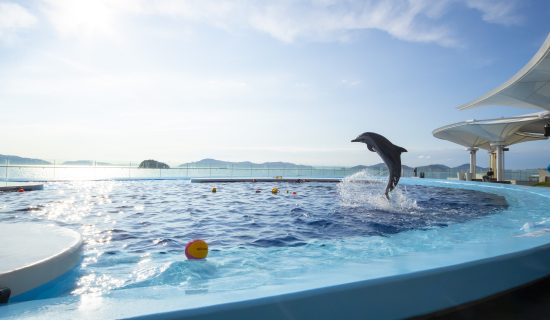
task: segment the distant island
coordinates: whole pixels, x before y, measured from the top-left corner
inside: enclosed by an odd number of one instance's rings
[[[140,163],[139,168],[146,168],[165,169],[169,169],[170,167],[165,163],[150,159],[151,160],[145,160]]]

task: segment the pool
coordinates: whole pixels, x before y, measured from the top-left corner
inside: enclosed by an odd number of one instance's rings
[[[217,183],[217,193],[211,193],[211,185],[180,180],[160,181],[101,181],[50,183],[42,191],[24,194],[1,194],[0,222],[26,222],[53,223],[79,231],[85,240],[83,259],[79,267],[56,282],[15,298],[9,305],[0,307],[0,317],[112,318],[131,317],[170,312],[190,316],[222,312],[227,316],[235,307],[261,310],[275,300],[287,307],[290,316],[303,312],[312,316],[308,303],[318,304],[329,293],[331,303],[365,287],[381,286],[377,290],[380,300],[384,290],[422,277],[427,291],[434,293],[443,290],[430,284],[445,270],[456,271],[479,268],[477,261],[485,261],[484,268],[493,263],[500,263],[499,272],[504,272],[502,256],[525,261],[539,261],[541,251],[548,260],[550,237],[550,192],[544,189],[488,184],[404,178],[389,204],[383,197],[384,182],[356,181],[357,176],[339,183]],[[526,270],[525,275],[486,281],[484,286],[474,283],[465,285],[459,290],[476,292],[443,304],[436,300],[415,312],[424,312],[481,297],[547,275],[548,265]],[[395,287],[393,294],[402,308],[402,314],[388,312],[388,301],[369,307],[373,314],[383,317],[415,314],[414,285],[406,289]],[[183,253],[185,242],[195,238],[205,239],[210,245],[210,255],[206,261],[187,261]],[[444,275],[445,283],[452,288],[453,280]],[[340,310],[340,314],[362,314],[349,310]],[[270,193],[273,186],[279,187],[279,194]]]

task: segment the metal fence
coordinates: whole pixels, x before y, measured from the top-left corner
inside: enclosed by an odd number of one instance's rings
[[[266,167],[220,166],[187,166],[164,169],[158,168],[139,168],[138,163],[114,164],[105,165],[100,162],[94,162],[90,165],[78,165],[56,164],[57,162],[45,165],[29,165],[9,163],[7,160],[4,164],[0,164],[0,181],[51,181],[84,180],[127,179],[186,179],[198,177],[211,177],[215,178],[228,177],[272,177],[279,176],[291,178],[296,177],[325,178],[343,178],[365,169],[344,167]],[[505,170],[505,180],[530,181],[535,181],[538,174],[538,169],[528,169],[524,170]],[[456,178],[465,172],[454,169],[447,170],[418,170],[418,175],[423,174],[425,178],[440,179]],[[384,167],[366,169],[368,174],[372,176],[387,176],[388,170]],[[404,168],[402,177],[410,177],[414,175],[412,169]]]
[[[335,178],[348,176],[360,170],[342,167],[290,167],[286,168],[274,167],[211,166],[207,167],[201,166],[187,166],[164,169],[160,168],[140,168],[136,165],[76,165],[24,165],[7,163],[0,166],[0,179],[7,181],[52,181],[120,179],[186,179],[198,177],[272,177],[276,176],[289,177]]]

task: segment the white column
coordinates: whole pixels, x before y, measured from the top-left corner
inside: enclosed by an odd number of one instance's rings
[[[505,177],[504,176],[504,144],[500,142],[495,142],[497,143],[490,143],[492,144],[490,145],[496,149],[496,167],[495,172],[497,182],[498,181],[504,181]]]
[[[476,152],[480,149],[473,147],[467,149],[470,153],[470,169],[471,179],[475,179],[476,175]]]

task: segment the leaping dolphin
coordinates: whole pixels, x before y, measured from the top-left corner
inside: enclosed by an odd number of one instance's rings
[[[389,192],[395,188],[399,181],[401,174],[401,159],[400,157],[402,152],[407,152],[407,150],[392,143],[386,138],[376,133],[370,132],[365,132],[350,142],[361,142],[365,143],[370,151],[378,153],[388,168],[389,172],[389,180],[385,192],[385,196],[389,201]]]

